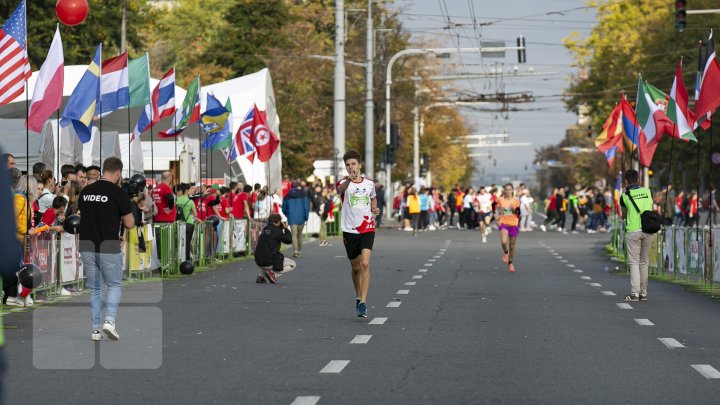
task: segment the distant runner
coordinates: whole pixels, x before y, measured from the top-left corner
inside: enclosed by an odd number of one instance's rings
[[[490,224],[492,215],[492,196],[486,191],[484,187],[480,187],[479,192],[476,196],[477,209],[479,217],[479,228],[482,235],[482,244],[487,242],[486,236],[490,234],[491,230]]]
[[[352,278],[356,293],[356,311],[358,317],[367,317],[367,306],[366,301],[370,283],[370,261],[374,240],[375,224],[374,217],[379,214],[376,197],[374,181],[361,176],[361,155],[355,151],[349,151],[343,157],[348,176],[337,183],[336,187],[342,199],[341,218],[341,229],[343,233],[343,240],[352,270]]]
[[[508,183],[503,188],[503,195],[498,199],[497,206],[497,214],[499,218],[499,227],[501,238],[501,243],[503,251],[503,263],[508,264],[508,269],[511,273],[515,272],[513,261],[517,237],[519,233],[519,227],[518,229],[520,210],[520,201],[514,196],[512,183]]]

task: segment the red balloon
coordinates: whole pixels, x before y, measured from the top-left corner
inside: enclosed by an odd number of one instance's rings
[[[64,25],[71,26],[77,25],[83,22],[88,14],[88,9],[89,9],[87,0],[58,0],[56,4],[56,13],[59,19]]]

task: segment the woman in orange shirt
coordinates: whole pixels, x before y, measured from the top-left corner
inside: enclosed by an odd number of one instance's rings
[[[496,217],[499,222],[499,227],[501,238],[501,243],[503,251],[503,263],[507,263],[509,272],[513,273],[515,270],[513,263],[516,242],[519,231],[520,201],[514,195],[514,190],[512,184],[508,183],[503,188],[503,193],[497,202],[497,210]]]

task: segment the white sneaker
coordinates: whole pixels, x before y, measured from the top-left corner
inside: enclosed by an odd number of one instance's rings
[[[458,222],[456,225],[458,230],[461,230],[462,228],[460,224]]]
[[[119,335],[117,331],[114,323],[106,320],[104,324],[103,325],[102,329],[108,337],[109,338],[113,340],[119,340]]]
[[[91,339],[94,341],[100,341],[102,338],[102,334],[100,330],[96,329],[91,332]]]
[[[577,234],[580,232],[576,231],[572,231],[572,234]]]
[[[409,227],[407,227],[402,229],[404,230],[402,231],[411,232],[413,231],[413,228]]]
[[[24,300],[25,304],[25,306],[31,306],[35,303],[31,296],[28,295]]]
[[[482,239],[482,243],[487,243],[487,241],[486,236],[483,236]]]
[[[558,233],[559,232],[563,232],[563,228],[557,228]]]
[[[427,229],[431,231],[433,231],[437,230],[437,229],[434,225],[430,225]]]
[[[544,232],[546,232],[547,229],[545,225],[543,224],[541,225],[540,226],[541,230]]]
[[[6,305],[11,306],[17,306],[24,307],[25,305],[25,303],[21,298],[17,297],[9,297],[6,302]]]
[[[73,294],[65,288],[63,287],[60,292],[60,295],[63,296],[70,296]]]

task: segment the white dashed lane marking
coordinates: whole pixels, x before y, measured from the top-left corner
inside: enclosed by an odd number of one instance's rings
[[[437,260],[435,259],[428,259],[428,262],[434,262]]]
[[[386,322],[388,318],[386,317],[378,317],[373,319],[368,323],[371,325],[382,325]]]
[[[595,283],[588,283],[589,286],[596,287],[601,287],[602,285],[603,284]]]
[[[608,296],[616,296],[616,294],[614,292],[610,291],[601,291],[602,294]]]
[[[576,266],[573,264],[567,264],[566,266],[570,268],[574,268]]]
[[[593,279],[589,276],[580,276],[581,279],[586,280],[590,280]]]
[[[626,303],[617,303],[615,304],[619,307],[617,308],[623,309],[632,310],[633,308],[630,304]]]
[[[419,269],[418,272],[425,273],[429,270],[426,269]]]
[[[332,360],[318,373],[340,373],[350,362],[350,360]]]
[[[667,347],[671,349],[676,348],[684,348],[685,346],[673,338],[658,338],[658,340],[664,344]]]
[[[421,279],[424,277],[421,275],[415,275],[411,277],[414,279]]]
[[[438,259],[442,256],[438,255],[433,256],[434,259]]]
[[[400,301],[392,301],[387,304],[386,307],[391,308],[395,308],[400,307],[401,303]]]
[[[350,342],[350,344],[367,344],[372,337],[372,335],[356,335]]]
[[[559,261],[562,263],[566,263],[569,261],[567,260],[563,260],[565,259]]]
[[[583,270],[582,270],[577,269],[573,270],[573,272],[578,273],[583,273]]]
[[[402,289],[404,290],[398,290],[396,294],[401,295],[405,295],[409,294],[410,290]]]
[[[428,263],[424,264],[424,266],[429,267],[433,266],[433,263]]]
[[[416,284],[416,282],[405,282],[404,285],[407,286],[415,286]]]
[[[710,365],[705,364],[701,365],[691,365],[691,367],[697,371],[707,379],[720,379],[720,372]]]
[[[319,396],[299,396],[295,398],[295,400],[290,404],[293,405],[315,405],[317,404],[321,397]]]
[[[654,326],[654,323],[652,322],[648,319],[634,319],[634,320],[638,325],[643,326]]]

